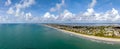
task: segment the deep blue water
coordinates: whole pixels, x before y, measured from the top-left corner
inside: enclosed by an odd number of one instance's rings
[[[45,26],[38,24],[0,24],[0,49],[120,49],[120,44],[111,44],[101,43],[89,40],[82,38],[72,35],[72,36],[69,34],[56,30],[52,28],[49,28]]]

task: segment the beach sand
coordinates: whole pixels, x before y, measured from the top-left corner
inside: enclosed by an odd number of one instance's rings
[[[120,39],[116,38],[112,38],[102,37],[90,35],[88,35],[77,33],[70,31],[65,30],[56,28],[51,26],[45,25],[46,26],[60,31],[74,35],[81,37],[87,38],[91,40],[91,39],[96,40],[107,42],[114,43],[120,43]]]

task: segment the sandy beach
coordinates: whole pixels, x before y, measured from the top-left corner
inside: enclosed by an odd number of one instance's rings
[[[114,38],[101,37],[97,36],[88,35],[77,33],[65,30],[60,29],[46,25],[48,27],[53,28],[60,31],[71,34],[76,35],[82,37],[84,37],[90,39],[98,40],[108,42],[119,43],[120,41],[120,39]]]
[[[111,38],[101,37],[89,35],[82,34],[69,31],[58,29],[60,30],[67,33],[74,34],[76,35],[85,37],[94,39],[98,40],[107,41],[116,42],[120,42],[120,39],[115,38]]]

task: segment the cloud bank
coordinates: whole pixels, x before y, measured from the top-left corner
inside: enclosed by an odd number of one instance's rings
[[[21,0],[21,1],[10,7],[9,8],[6,12],[7,14],[11,16],[16,16],[12,18],[8,17],[2,17],[0,16],[1,23],[3,21],[9,22],[10,21],[14,21],[18,22],[20,21],[24,22],[37,23],[87,23],[85,22],[90,23],[95,23],[93,22],[97,23],[106,22],[104,23],[109,22],[107,23],[119,22],[120,20],[120,14],[118,10],[114,8],[110,8],[112,9],[105,12],[96,12],[94,8],[97,3],[97,0],[90,0],[92,1],[88,6],[88,7],[85,12],[80,13],[76,14],[71,12],[70,10],[66,9],[64,9],[65,3],[66,5],[65,0],[61,0],[61,1],[60,3],[56,3],[56,5],[50,8],[50,10],[46,12],[41,16],[36,17],[31,13],[33,12],[25,12],[24,9],[28,8],[35,4],[37,2],[34,0]],[[11,0],[7,0],[5,3],[5,6],[8,6],[12,4]],[[57,15],[52,13],[52,12],[56,12],[58,13]]]
[[[31,12],[27,12],[25,13],[23,9],[24,9],[28,8],[34,4],[35,4],[35,0],[21,0],[20,2],[15,4],[15,5],[10,7],[6,13],[10,15],[15,16],[14,20],[15,18],[16,20],[14,21],[23,21],[24,20],[25,21],[30,21],[32,19],[32,13]],[[8,2],[8,1],[7,0],[7,2]],[[30,19],[30,20],[29,20],[29,19]]]
[[[92,2],[90,3],[86,12],[80,13],[80,14],[73,14],[72,12],[69,12],[69,10],[65,10],[62,12],[59,15],[56,16],[54,15],[54,17],[55,19],[52,19],[52,20],[59,21],[59,22],[71,22],[72,24],[73,22],[78,22],[78,23],[81,23],[81,22],[86,22],[88,23],[91,22],[94,23],[94,22],[98,22],[98,23],[105,22],[106,23],[107,22],[107,23],[111,23],[112,22],[113,23],[113,22],[118,22],[120,20],[120,15],[119,13],[118,10],[115,9],[115,8],[113,8],[112,9],[105,12],[100,12],[100,13],[98,13],[94,10],[94,6],[97,4],[97,0],[92,0]],[[59,4],[57,3],[56,6],[54,8],[51,8],[51,10],[52,12],[57,10],[61,8],[61,6],[65,4],[65,1],[63,2],[63,0],[61,1],[61,3]],[[51,19],[50,17],[52,17],[51,14],[49,13],[49,15],[46,16],[47,17],[47,19],[49,21],[49,18]],[[46,14],[45,14],[46,15]],[[53,14],[52,15],[53,15]],[[49,18],[48,17],[49,17]]]

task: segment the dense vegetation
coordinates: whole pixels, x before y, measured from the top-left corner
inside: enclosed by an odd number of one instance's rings
[[[91,35],[105,37],[109,37],[116,38],[120,38],[120,27],[118,26],[75,26],[67,25],[53,24],[46,24],[48,25],[56,28],[70,31],[83,34]]]

